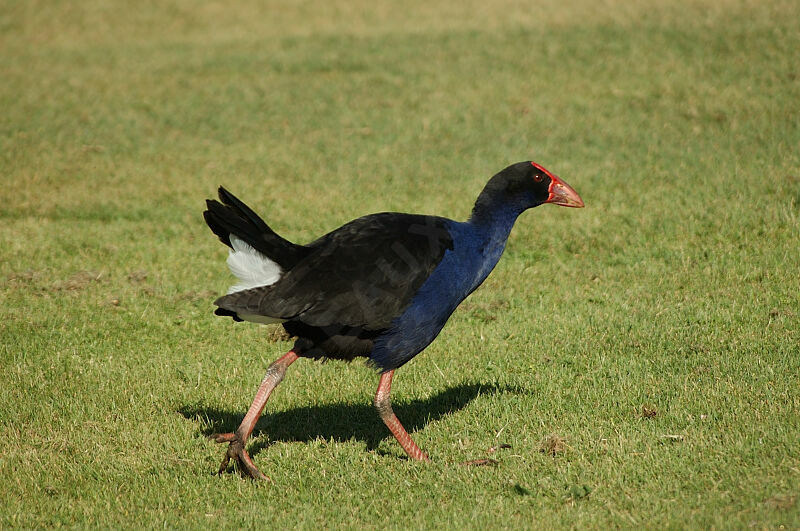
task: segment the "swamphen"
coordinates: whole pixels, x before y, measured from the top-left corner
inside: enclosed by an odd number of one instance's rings
[[[233,458],[245,474],[253,478],[265,478],[252,461],[244,447],[273,389],[281,382],[288,367],[299,357],[349,360],[365,356],[381,373],[374,404],[381,418],[411,459],[428,460],[427,455],[413,442],[392,410],[389,392],[394,371],[428,346],[437,336],[456,307],[483,282],[499,260],[514,222],[524,210],[546,203],[570,207],[584,207],[583,201],[569,185],[535,162],[522,162],[509,166],[491,178],[479,196],[467,222],[459,222],[441,217],[400,213],[379,213],[358,218],[306,245],[297,245],[276,234],[258,215],[224,188],[219,189],[220,202],[209,199],[204,217],[209,227],[230,249],[227,264],[240,282],[216,301],[216,314],[256,323],[282,323],[286,331],[297,338],[292,349],[270,365],[249,409],[236,432],[212,435],[215,441],[230,443],[218,472],[222,473]]]

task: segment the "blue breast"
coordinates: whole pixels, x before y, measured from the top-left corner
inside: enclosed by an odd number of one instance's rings
[[[422,286],[404,312],[393,321],[388,331],[376,339],[370,358],[381,370],[391,370],[404,364],[425,348],[435,339],[454,310],[468,295],[482,283],[498,262],[503,252],[514,219],[509,222],[489,228],[482,228],[471,223],[450,221],[447,228],[453,239],[453,249],[446,252],[441,262]]]

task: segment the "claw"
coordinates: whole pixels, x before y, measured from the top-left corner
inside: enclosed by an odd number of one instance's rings
[[[263,474],[253,463],[249,455],[244,447],[244,441],[235,433],[224,433],[220,434],[214,434],[208,437],[218,443],[230,443],[220,465],[218,472],[219,476],[227,470],[230,460],[233,459],[242,473],[244,475],[257,480],[264,480],[271,481],[270,478]]]

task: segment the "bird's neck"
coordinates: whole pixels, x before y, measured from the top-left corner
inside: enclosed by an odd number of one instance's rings
[[[492,240],[505,242],[517,218],[525,208],[498,199],[492,194],[485,190],[478,198],[468,221],[477,231],[485,235]]]

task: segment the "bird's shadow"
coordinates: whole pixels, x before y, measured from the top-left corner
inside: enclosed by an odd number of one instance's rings
[[[381,441],[391,435],[380,419],[372,404],[341,404],[334,404],[305,406],[271,414],[267,411],[257,423],[252,436],[256,436],[263,432],[269,435],[268,440],[257,441],[249,449],[249,454],[254,455],[274,442],[311,441],[318,439],[344,441],[355,439],[365,442],[368,450],[375,450]],[[481,394],[525,393],[519,388],[489,384],[462,384],[443,391],[429,398],[393,404],[393,410],[409,432],[419,430],[429,423],[462,409]],[[207,436],[217,433],[234,432],[246,412],[238,410],[224,410],[217,408],[194,405],[183,405],[177,411],[187,419],[201,421],[200,433]]]

